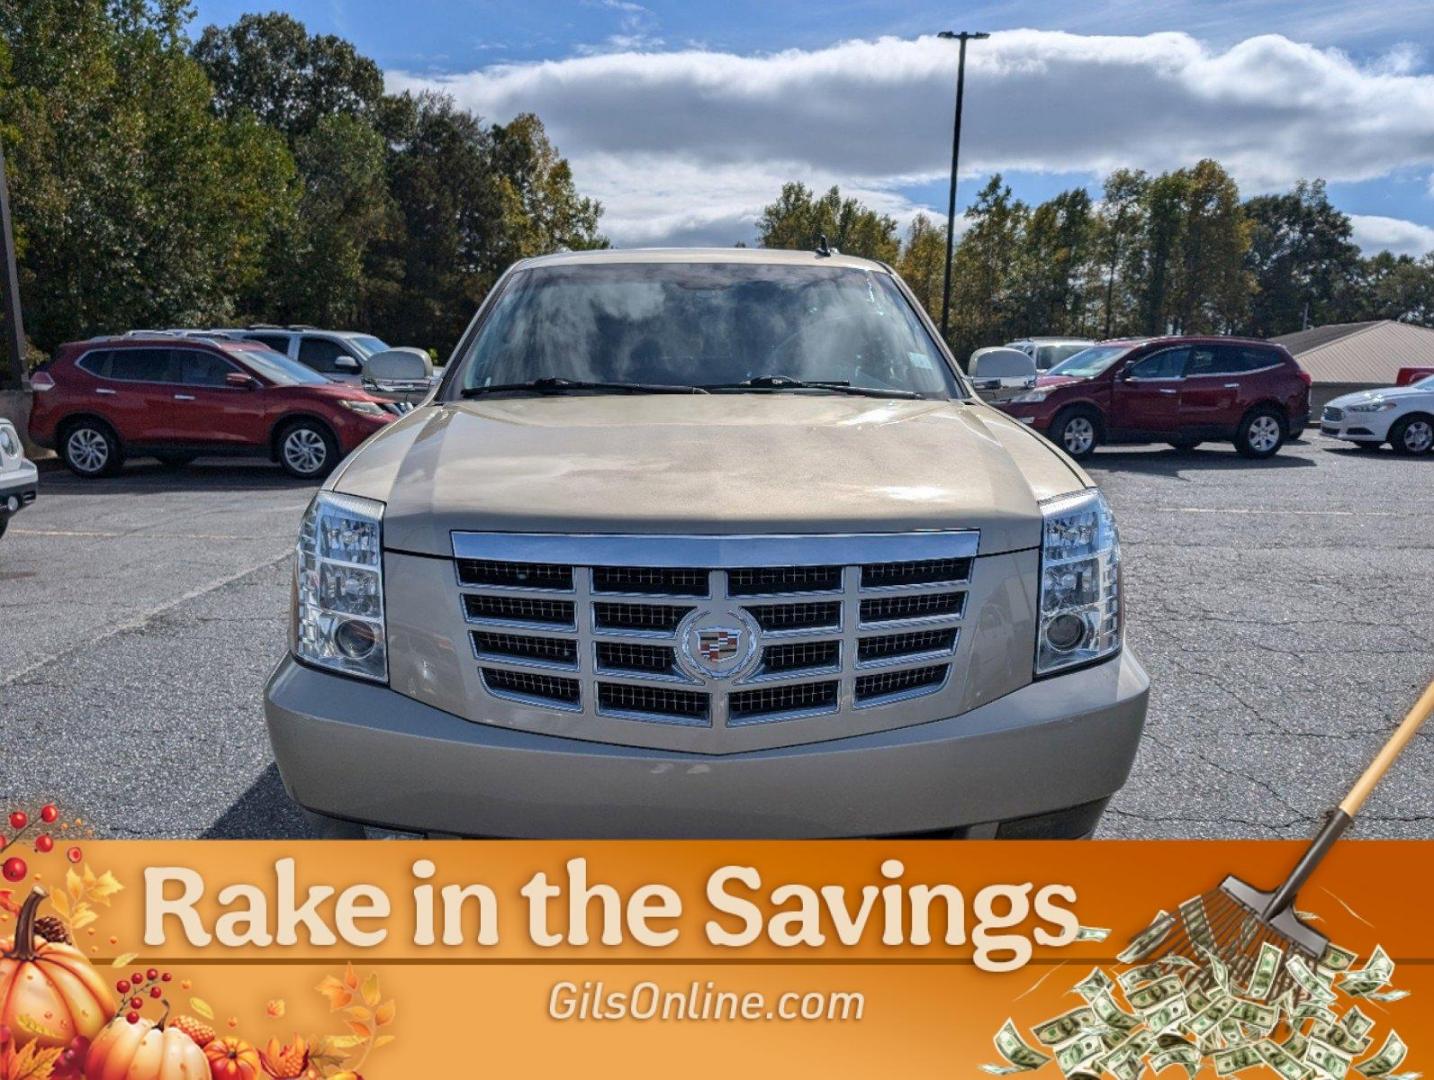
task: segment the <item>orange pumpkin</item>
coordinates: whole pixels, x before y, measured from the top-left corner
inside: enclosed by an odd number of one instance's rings
[[[208,1058],[210,1071],[214,1080],[252,1080],[260,1075],[260,1061],[258,1052],[251,1045],[235,1036],[214,1039],[204,1047],[204,1053]]]
[[[41,1047],[65,1047],[78,1036],[93,1040],[115,1011],[115,1001],[108,987],[79,950],[68,944],[47,941],[34,932],[37,908],[47,894],[37,886],[26,900],[19,915],[14,938],[0,944],[0,1026],[8,1027],[16,1048],[34,1040]]]
[[[85,1064],[85,1080],[210,1080],[209,1063],[203,1050],[181,1029],[144,1019],[131,1023],[123,1016],[111,1021],[91,1044]]]

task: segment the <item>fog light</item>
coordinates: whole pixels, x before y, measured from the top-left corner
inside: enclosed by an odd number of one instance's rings
[[[18,497],[10,496],[6,503],[7,510],[11,513],[17,512],[20,506]]]
[[[1046,629],[1046,638],[1051,647],[1062,652],[1067,652],[1081,644],[1086,634],[1086,623],[1080,616],[1071,612],[1066,612],[1051,620]]]
[[[335,644],[344,655],[354,660],[363,660],[373,652],[378,643],[378,636],[375,628],[371,624],[349,620],[341,623],[337,628],[334,635]]]

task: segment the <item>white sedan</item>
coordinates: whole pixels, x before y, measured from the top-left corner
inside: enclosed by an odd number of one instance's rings
[[[1335,398],[1325,406],[1320,422],[1322,435],[1348,441],[1362,447],[1374,449],[1388,441],[1396,451],[1411,454],[1426,454],[1434,445],[1434,374],[1406,386],[1358,392]]]
[[[20,439],[14,425],[7,419],[0,417],[0,537],[6,530],[10,517],[35,500],[37,489],[37,471],[35,465],[26,459]]]

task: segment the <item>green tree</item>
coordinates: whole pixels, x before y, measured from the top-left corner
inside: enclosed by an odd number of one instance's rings
[[[946,229],[923,214],[918,214],[911,222],[903,245],[895,265],[898,272],[933,319],[939,324],[944,280]]]
[[[1182,333],[1228,333],[1240,324],[1245,317],[1252,285],[1244,263],[1250,243],[1250,227],[1245,217],[1236,183],[1217,162],[1205,158],[1191,169],[1182,171],[1184,203],[1179,233],[1180,241],[1170,299],[1170,313],[1174,326]]]
[[[291,140],[312,131],[323,119],[337,115],[369,116],[376,110],[383,94],[382,72],[373,61],[359,54],[351,43],[332,35],[310,35],[303,24],[287,13],[245,14],[229,27],[208,26],[193,47],[192,53],[214,85],[214,107],[221,116],[232,117],[251,112],[262,123],[281,132]]]
[[[1255,196],[1244,203],[1245,214],[1251,225],[1251,243],[1245,264],[1255,283],[1247,331],[1258,336],[1273,336],[1334,320],[1336,300],[1347,291],[1352,277],[1359,271],[1359,248],[1351,242],[1352,226],[1349,217],[1330,204],[1323,181],[1300,181],[1290,193]]]
[[[1019,262],[1017,332],[1035,334],[1074,334],[1084,331],[1088,276],[1093,249],[1095,227],[1091,200],[1084,188],[1075,188],[1061,193],[1032,210],[1024,225]]]
[[[964,214],[967,224],[953,259],[950,346],[963,364],[974,349],[1008,340],[1018,324],[1021,298],[1017,293],[1015,272],[1029,212],[1023,201],[1015,200],[1000,174],[993,175]]]
[[[900,243],[896,220],[867,207],[854,197],[843,198],[835,185],[819,198],[802,183],[789,183],[784,185],[776,201],[765,207],[758,224],[759,241],[762,247],[802,250],[814,248],[824,235],[829,244],[844,253],[893,263],[899,255]]]
[[[1122,275],[1122,269],[1130,262],[1130,253],[1138,243],[1147,226],[1145,215],[1149,179],[1142,170],[1119,169],[1111,173],[1104,182],[1102,202],[1096,215],[1095,236],[1093,242],[1096,280],[1095,285],[1099,293],[1100,317],[1096,334],[1103,338],[1112,338],[1118,330],[1124,332],[1129,329],[1132,305],[1129,282]]]

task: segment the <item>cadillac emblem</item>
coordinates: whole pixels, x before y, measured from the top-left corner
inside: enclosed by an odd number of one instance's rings
[[[691,675],[701,680],[732,678],[748,670],[756,658],[758,629],[753,619],[740,608],[727,609],[698,609],[687,616],[678,629],[678,655],[681,666]]]

